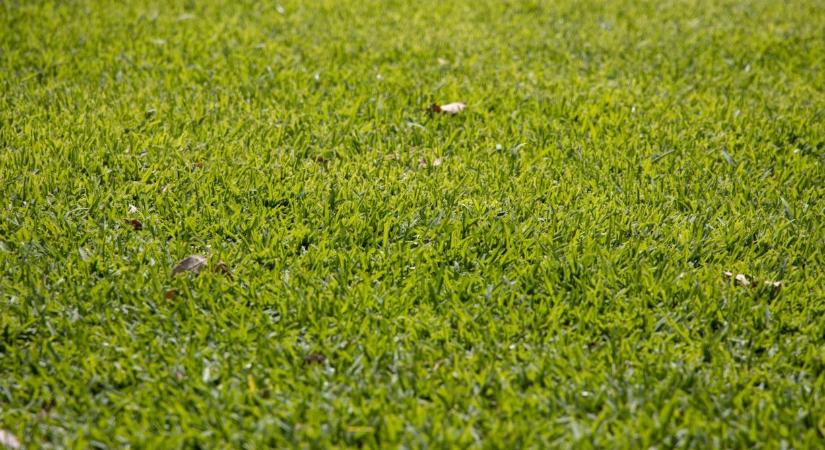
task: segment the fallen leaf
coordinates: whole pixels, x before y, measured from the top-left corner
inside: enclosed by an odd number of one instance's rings
[[[444,105],[432,104],[429,109],[432,113],[443,113],[453,115],[457,114],[466,108],[466,104],[459,102],[455,102]]]
[[[429,166],[432,167],[437,167],[441,165],[443,161],[441,158],[437,158],[432,161],[432,163],[428,163],[426,159],[425,158],[421,158],[418,162],[418,167],[421,168],[425,168]]]
[[[173,276],[179,273],[187,271],[197,273],[207,265],[207,260],[204,256],[198,255],[192,255],[180,261],[173,269],[172,274]]]
[[[732,279],[734,280],[735,284],[742,286],[750,286],[751,282],[747,275],[739,273],[739,274],[734,275],[732,272],[726,271],[722,273],[724,277],[729,280]]]
[[[1,445],[10,449],[16,450],[21,448],[21,444],[14,434],[8,431],[0,428],[0,445]]]
[[[764,283],[767,286],[777,291],[780,290],[783,285],[783,281],[779,281],[765,280]]]
[[[204,164],[202,161],[197,161],[193,162],[193,168],[203,168]]]
[[[177,290],[175,289],[167,289],[164,294],[164,298],[167,300],[173,300],[175,297],[177,293]]]
[[[326,356],[320,353],[311,353],[307,355],[306,355],[304,359],[304,363],[307,364],[323,364],[326,360]]]
[[[215,267],[214,272],[222,274],[226,276],[231,280],[233,279],[233,275],[231,271],[224,261],[220,260],[218,263]]]
[[[142,222],[137,219],[127,219],[126,218],[125,223],[132,226],[134,230],[138,231],[142,230],[143,227]]]

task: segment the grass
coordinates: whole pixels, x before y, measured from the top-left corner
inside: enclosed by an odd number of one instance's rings
[[[29,448],[330,447],[821,448],[825,443],[825,12],[819,0],[558,2],[449,1],[185,2],[4,1],[0,5],[0,424]],[[176,263],[195,253],[207,257],[208,269],[171,276]],[[457,116],[427,114],[429,104],[458,101],[469,106]],[[722,276],[725,270],[749,276],[749,288]],[[213,270],[223,260],[233,276]],[[762,284],[781,280],[780,290]]]

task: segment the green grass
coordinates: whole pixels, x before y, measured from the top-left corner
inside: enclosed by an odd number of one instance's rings
[[[26,447],[383,447],[822,448],[825,442],[825,12],[821,1],[432,1],[136,2],[3,0],[0,4],[0,427],[16,435]],[[176,263],[192,253],[206,255],[211,269],[224,260],[233,277],[212,270],[170,276]],[[430,103],[467,102],[468,108],[458,116],[428,115]],[[751,288],[724,280],[723,271],[750,275]],[[763,286],[765,280],[783,281],[779,291]],[[136,230],[124,220],[139,219],[144,229]]]

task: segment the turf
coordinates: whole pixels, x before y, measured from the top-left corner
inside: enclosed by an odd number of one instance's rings
[[[380,447],[823,448],[825,435],[825,10],[820,1],[431,1],[137,2],[4,0],[0,7],[0,425],[29,448]],[[171,276],[176,263],[195,253],[206,256],[208,267]],[[430,103],[466,102],[459,115],[430,114]],[[746,274],[750,287],[722,274]]]

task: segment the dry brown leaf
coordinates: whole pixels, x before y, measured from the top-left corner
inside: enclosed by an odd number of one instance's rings
[[[215,267],[214,272],[222,274],[226,276],[231,280],[233,279],[233,275],[231,271],[224,261],[220,260],[218,263]]]
[[[143,226],[141,221],[137,219],[126,219],[125,222],[127,225],[131,225],[132,226],[134,230],[138,231],[142,230]]]
[[[189,271],[194,273],[198,273],[202,269],[207,266],[207,260],[204,256],[198,255],[191,255],[181,261],[173,268],[172,273],[173,276],[177,274],[182,272]]]
[[[173,300],[177,294],[177,290],[175,289],[167,289],[164,294],[164,298],[167,300]]]
[[[306,355],[304,359],[304,363],[307,364],[321,364],[325,362],[326,360],[326,356],[320,353],[311,353],[307,355]]]
[[[456,115],[462,111],[466,108],[466,104],[461,102],[455,102],[447,104],[444,105],[432,104],[429,109],[432,113],[443,113],[452,115]]]
[[[21,444],[15,435],[8,431],[0,428],[0,446],[15,450],[22,448]]]

